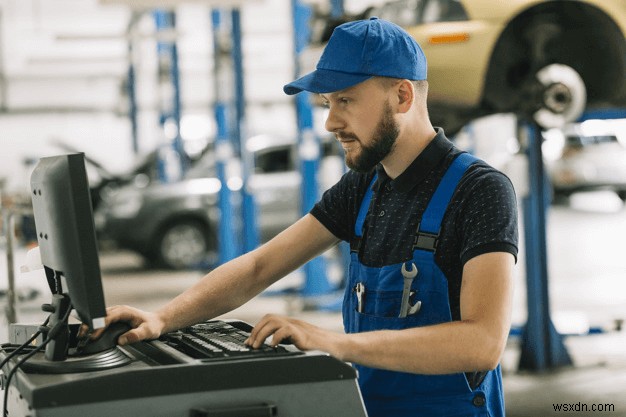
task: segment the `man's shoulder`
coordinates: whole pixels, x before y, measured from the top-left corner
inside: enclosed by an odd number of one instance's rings
[[[507,175],[500,170],[494,167],[487,162],[479,158],[467,171],[465,175],[466,179],[471,182],[480,182],[478,183],[492,182],[501,183],[507,186],[513,186]]]
[[[467,195],[485,194],[485,192],[501,190],[507,193],[515,194],[513,184],[507,175],[481,158],[477,158],[477,160],[469,166],[459,182],[457,189],[457,193],[462,196]],[[454,147],[446,157],[446,169],[463,151]]]

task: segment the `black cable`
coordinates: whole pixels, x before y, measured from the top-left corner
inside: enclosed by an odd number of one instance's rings
[[[45,340],[42,343],[19,360],[7,375],[5,386],[4,397],[3,412],[2,417],[8,417],[8,407],[7,409],[8,396],[11,380],[21,365],[25,363],[29,359],[44,348],[48,344],[52,341],[57,334],[65,327],[72,308],[68,308],[63,317],[48,333]],[[48,320],[46,320],[47,325]],[[26,344],[21,346],[26,346]]]
[[[21,345],[16,347],[12,352],[7,354],[7,356],[0,364],[0,369],[12,358],[17,355],[21,353],[21,351],[30,345],[37,337],[43,333],[43,329],[40,329],[35,333],[25,342]],[[42,327],[47,325],[51,317],[48,317],[42,325]],[[5,347],[3,345],[2,350],[5,350]]]
[[[16,364],[9,372],[7,376],[4,394],[3,416],[6,417],[8,416],[8,409],[7,405],[8,399],[8,394],[11,381],[12,378],[22,364],[44,348],[52,339],[50,338],[46,338],[43,343],[20,359]]]

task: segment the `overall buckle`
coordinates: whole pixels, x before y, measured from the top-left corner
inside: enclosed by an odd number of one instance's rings
[[[438,242],[439,234],[435,233],[423,232],[419,231],[419,224],[418,226],[418,230],[414,241],[413,250],[418,249],[434,252],[436,248]]]
[[[362,238],[360,237],[354,237],[353,240],[350,241],[350,252],[353,252],[360,253]]]

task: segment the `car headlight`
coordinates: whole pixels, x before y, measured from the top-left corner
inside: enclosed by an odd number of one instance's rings
[[[141,208],[143,203],[143,196],[139,191],[132,189],[128,189],[126,190],[120,190],[115,197],[115,201],[110,204],[110,211],[113,217],[120,218],[130,218],[135,217]]]

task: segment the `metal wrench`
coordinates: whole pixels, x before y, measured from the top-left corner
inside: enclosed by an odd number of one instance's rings
[[[404,279],[404,284],[403,288],[401,304],[399,318],[404,318],[408,315],[411,315],[416,313],[420,310],[421,306],[421,301],[417,301],[415,305],[411,305],[409,300],[411,293],[411,286],[414,279],[418,275],[418,270],[415,264],[411,262],[411,270],[407,270],[405,262],[400,269]]]

